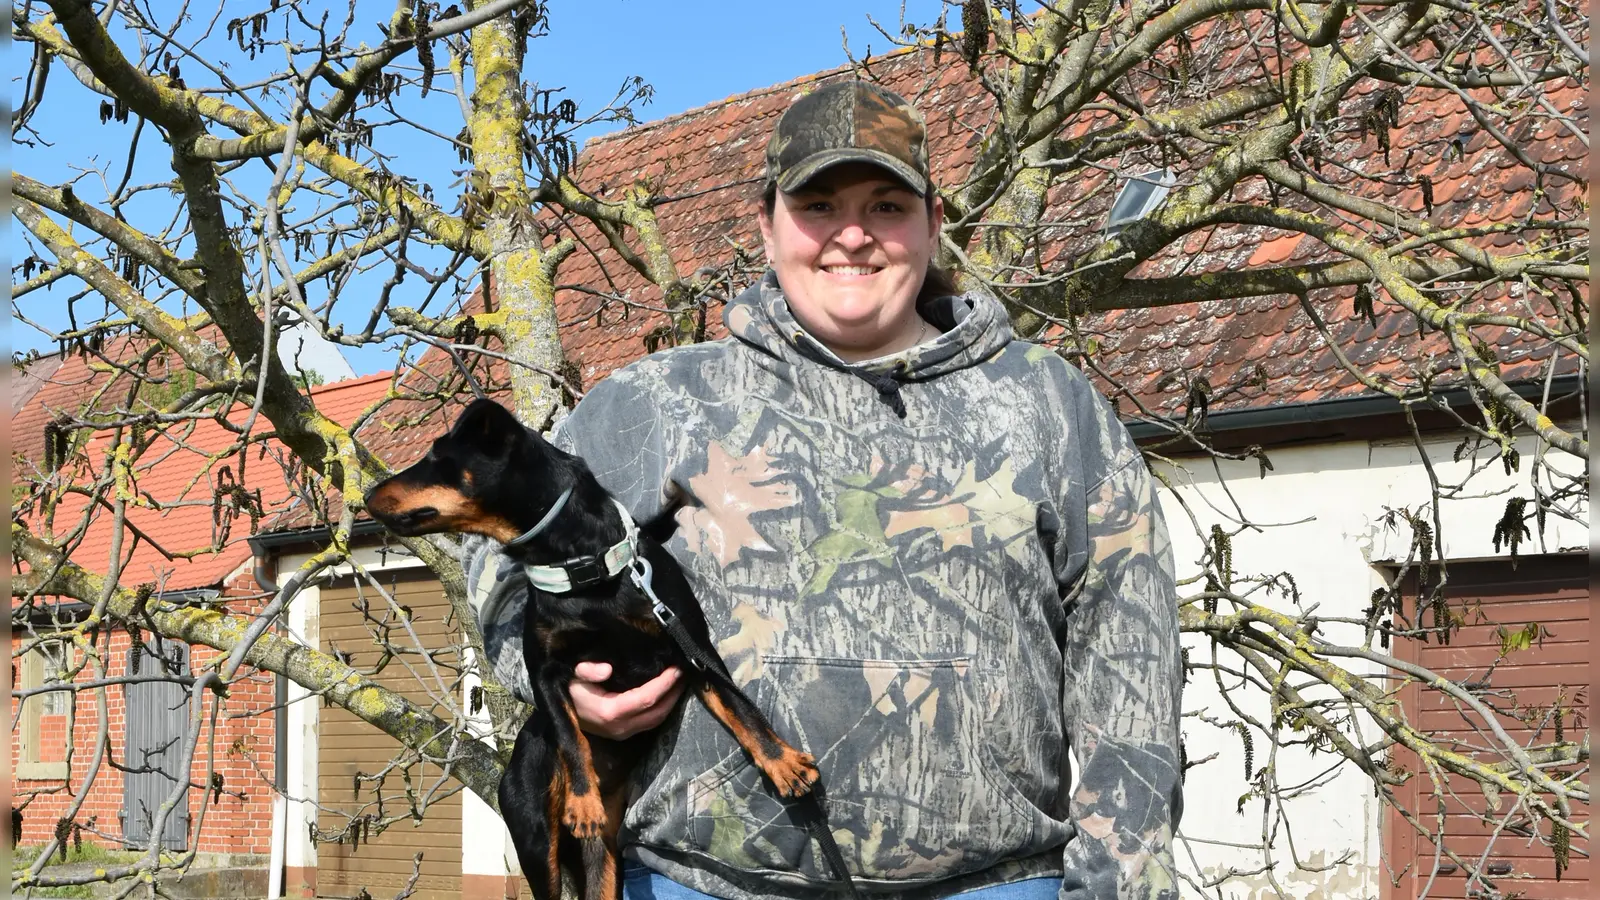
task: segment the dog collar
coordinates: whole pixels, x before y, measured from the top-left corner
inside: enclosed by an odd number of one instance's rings
[[[632,564],[637,555],[636,547],[638,535],[637,525],[621,502],[613,500],[625,527],[625,537],[602,553],[572,558],[556,565],[523,565],[523,571],[533,588],[549,593],[567,593],[578,588],[614,579]],[[516,539],[519,543],[534,534],[549,522],[543,523]],[[564,495],[558,506],[566,499]]]
[[[505,545],[508,548],[516,548],[529,541],[547,528],[564,507],[573,492],[573,488],[569,486],[560,496],[537,524]]]

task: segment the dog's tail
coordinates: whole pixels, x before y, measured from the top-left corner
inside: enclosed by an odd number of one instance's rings
[[[680,504],[675,504],[655,516],[639,524],[639,532],[641,536],[659,545],[663,545],[671,538],[678,526],[676,515]]]
[[[586,900],[616,900],[620,895],[619,888],[618,857],[607,836],[580,840],[582,845],[583,877],[582,894]]]

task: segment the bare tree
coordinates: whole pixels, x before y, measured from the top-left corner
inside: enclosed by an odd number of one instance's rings
[[[74,664],[47,683],[104,706],[106,634],[118,624],[219,651],[217,663],[190,680],[192,757],[232,682],[256,671],[277,672],[394,736],[396,772],[430,763],[493,805],[504,756],[471,734],[458,672],[424,672],[434,657],[375,579],[368,619],[374,637],[410,657],[436,696],[432,711],[271,627],[300,588],[348,563],[363,492],[390,469],[357,433],[370,420],[415,425],[471,391],[463,372],[501,391],[530,425],[545,425],[583,389],[559,336],[611,310],[648,317],[650,346],[704,339],[708,312],[759,273],[752,253],[734,244],[719,264],[691,270],[659,216],[671,198],[648,184],[586,184],[572,136],[590,123],[628,123],[650,88],[635,79],[592,110],[533,82],[527,46],[547,29],[545,6],[531,0],[402,4],[376,29],[312,0],[276,0],[236,19],[134,3],[55,0],[15,6],[13,34],[32,55],[13,125],[15,214],[31,250],[12,281],[15,318],[108,372],[104,385],[51,427],[45,461],[25,472],[12,527],[14,623],[25,627],[66,597],[89,607],[22,644],[72,644]],[[946,174],[944,254],[967,284],[987,286],[1011,305],[1018,332],[1056,347],[1101,381],[1126,416],[1164,430],[1146,453],[1169,472],[1201,460],[1271,462],[1259,447],[1225,447],[1207,430],[1207,410],[1292,383],[1284,373],[1187,370],[1134,379],[1103,364],[1115,351],[1117,316],[1168,306],[1218,304],[1243,317],[1263,298],[1290,297],[1351,389],[1391,397],[1411,419],[1431,414],[1458,430],[1471,477],[1434,483],[1432,507],[1392,513],[1411,546],[1392,586],[1367,600],[1365,617],[1325,617],[1299,604],[1292,573],[1236,573],[1230,540],[1256,525],[1244,510],[1230,529],[1193,522],[1205,551],[1180,611],[1185,631],[1209,638],[1212,655],[1189,668],[1253,696],[1213,723],[1267,747],[1245,790],[1265,802],[1259,853],[1270,878],[1282,856],[1282,802],[1302,788],[1277,780],[1274,755],[1293,746],[1359,771],[1420,835],[1439,833],[1438,809],[1460,778],[1499,798],[1481,813],[1499,835],[1539,841],[1561,862],[1587,850],[1588,742],[1562,730],[1576,699],[1536,711],[1533,743],[1512,739],[1481,692],[1396,657],[1394,642],[1443,640],[1464,623],[1446,607],[1438,503],[1473,491],[1477,474],[1502,469],[1525,485],[1491,526],[1512,554],[1550,519],[1585,522],[1587,435],[1574,401],[1549,387],[1587,373],[1586,18],[1566,0],[1505,4],[1264,0],[996,3],[969,0],[932,22],[883,28],[884,39],[914,50],[851,59],[857,76],[884,80],[914,100],[963,98],[951,124],[966,155]],[[180,501],[139,495],[136,481],[199,421],[226,428],[232,441],[197,478],[216,486],[221,465],[247,454],[277,468],[331,539],[251,614],[177,606],[121,581],[121,540],[100,560],[77,553],[93,519],[125,535],[128,505]],[[323,414],[275,346],[295,326],[349,349],[384,347],[402,372],[385,402],[344,426]],[[1441,693],[1482,731],[1477,753],[1461,753],[1408,722],[1395,684]],[[74,160],[76,176],[56,185],[29,176],[28,163],[95,118],[128,142],[124,155]],[[460,627],[454,650],[482,650],[449,539],[404,541],[441,580]],[[1185,261],[1238,237],[1258,244],[1291,237],[1306,251],[1261,265],[1198,272]],[[1132,170],[1166,200],[1115,230],[1099,224]],[[318,838],[347,839],[427,809],[428,792]],[[1481,209],[1459,199],[1488,168],[1516,188],[1504,208]],[[1507,892],[1484,862],[1441,841],[1437,848],[1490,897]],[[433,143],[463,167],[452,185],[417,166],[407,148]],[[513,733],[519,708],[483,671],[493,730]],[[50,327],[33,311],[48,289],[68,289],[69,327]],[[1393,144],[1402,122],[1421,108],[1454,128]],[[605,283],[564,284],[562,267],[581,257],[604,261]],[[109,879],[168,866],[154,837],[142,860],[95,877]],[[580,291],[593,302],[578,322],[559,319],[557,291]],[[1386,344],[1401,360],[1375,352],[1372,335],[1391,321],[1410,323]],[[144,185],[132,181],[158,151],[171,171]],[[230,518],[271,512],[212,494]],[[1429,783],[1416,806],[1396,791],[1412,778]],[[36,885],[54,843],[14,888]],[[93,787],[98,755],[79,779],[76,803]],[[199,788],[180,777],[172,804]],[[1195,888],[1220,897],[1227,878]]]

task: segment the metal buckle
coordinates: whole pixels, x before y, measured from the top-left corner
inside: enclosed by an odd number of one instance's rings
[[[655,617],[662,625],[670,628],[676,617],[675,613],[663,602],[659,598],[652,595],[652,612]]]

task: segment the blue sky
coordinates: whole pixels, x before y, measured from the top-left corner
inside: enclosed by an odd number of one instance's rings
[[[530,70],[559,69],[577,97],[608,95],[625,76],[637,74],[656,87],[655,100],[645,111],[649,119],[659,118],[845,63],[840,26],[849,32],[851,50],[858,58],[870,49],[878,55],[892,48],[868,23],[869,14],[892,33],[897,29],[901,7],[899,0],[816,0],[804,3],[727,2],[690,3],[631,0],[593,0],[582,5],[558,1],[551,9],[551,34],[530,49]],[[938,0],[906,0],[906,17],[922,25],[937,18],[940,7]],[[592,53],[595,46],[606,47],[604,59]]]
[[[686,3],[637,0],[553,0],[549,5],[550,35],[530,42],[523,77],[544,87],[560,87],[584,109],[608,101],[625,79],[638,75],[655,88],[652,102],[635,110],[641,122],[659,119],[735,95],[845,63],[841,25],[856,56],[893,49],[868,21],[869,14],[892,33],[898,29],[902,7],[900,0],[816,0],[802,5],[747,2]],[[58,64],[53,71],[46,103],[33,122],[54,146],[12,146],[12,167],[26,175],[54,185],[79,176],[78,194],[90,202],[103,201],[108,191],[100,175],[82,176],[84,166],[103,166],[113,187],[121,176],[132,125],[99,122],[100,98],[75,83]],[[414,133],[403,140],[373,141],[382,152],[395,154],[394,167],[433,183],[442,195],[463,164],[440,142],[414,140]],[[83,286],[70,279],[23,299],[25,314],[53,329],[67,326],[63,299]],[[166,153],[147,126],[133,174],[133,184],[171,179]],[[453,96],[435,90],[420,120],[444,134],[454,134],[463,124]],[[361,0],[350,37],[372,43],[382,38],[374,26],[393,8],[393,0]],[[126,208],[131,223],[148,229],[165,227],[172,214],[160,193]],[[230,76],[242,83],[271,66],[281,68],[282,54],[273,49],[253,63],[229,44]],[[375,349],[344,353],[358,375],[392,367],[393,353]],[[11,324],[11,347],[46,351],[55,347],[32,328]],[[939,0],[905,0],[906,18],[923,25],[938,18]],[[253,162],[233,176],[248,192],[263,191],[271,171]],[[17,109],[29,56],[12,50],[12,109]],[[248,15],[267,5],[227,2],[212,42],[222,41],[223,23],[233,14]],[[350,324],[358,331],[371,304],[340,299]],[[397,294],[397,305],[415,303],[427,287],[413,278]],[[183,77],[192,86],[216,82],[196,66],[183,65]],[[14,222],[9,243],[13,265],[27,253]],[[375,293],[383,278],[363,274],[350,287]],[[616,130],[617,124],[591,127],[583,138]],[[284,109],[282,100],[260,100],[270,112]],[[94,309],[79,303],[80,320]],[[415,54],[407,54],[400,62],[415,65]],[[223,55],[212,43],[211,59]]]

